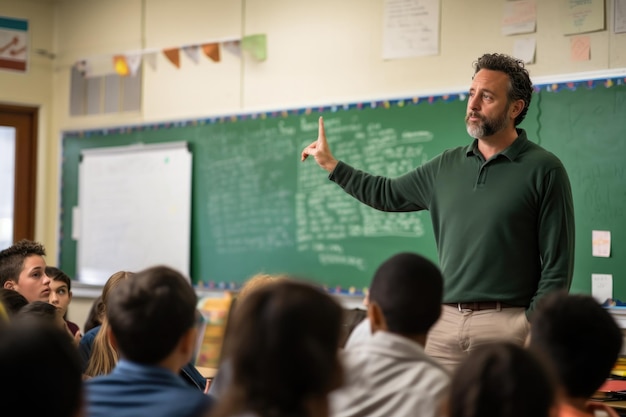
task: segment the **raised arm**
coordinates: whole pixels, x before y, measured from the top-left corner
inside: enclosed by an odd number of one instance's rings
[[[337,165],[338,161],[333,156],[330,150],[325,134],[323,118],[319,116],[318,127],[318,136],[317,140],[313,142],[305,148],[303,150],[301,154],[301,161],[305,161],[309,155],[313,156],[318,165],[327,171],[332,172]]]

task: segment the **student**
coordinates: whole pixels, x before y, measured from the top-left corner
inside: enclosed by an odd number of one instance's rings
[[[28,301],[23,295],[16,291],[5,288],[0,288],[0,300],[4,305],[6,309],[8,316],[11,317],[15,315],[20,309],[28,303]]]
[[[412,253],[400,253],[384,261],[375,273],[369,288],[368,316],[373,335],[343,351],[341,356],[345,371],[345,385],[331,395],[331,414],[335,417],[380,417],[392,415],[396,417],[434,417],[439,415],[450,381],[449,373],[432,358],[425,354],[424,347],[429,329],[440,316],[443,285],[441,273],[433,263],[420,255]]]
[[[589,401],[591,397],[608,378],[621,350],[623,341],[621,330],[609,312],[604,308],[591,296],[579,294],[575,295],[559,292],[544,299],[535,312],[529,345],[530,349],[543,356],[553,368],[562,392],[559,403],[559,417],[593,417],[600,409],[609,416],[617,417],[615,410],[601,403]]]
[[[0,383],[2,398],[3,415],[43,416],[50,417],[84,417],[84,401],[80,361],[74,344],[66,332],[55,327],[40,323],[18,325],[12,324],[0,329]]]
[[[139,272],[131,279],[124,280],[111,290],[106,305],[106,320],[109,324],[109,338],[119,353],[120,359],[111,373],[91,378],[86,383],[88,417],[167,416],[189,417],[206,415],[213,404],[213,399],[186,384],[178,375],[182,367],[190,361],[196,347],[198,312],[196,308],[197,298],[194,290],[180,273],[166,266],[156,266]]]
[[[522,60],[500,54],[485,54],[475,62],[473,79],[469,92],[465,121],[468,134],[474,139],[471,144],[448,150],[410,172],[397,178],[385,178],[360,171],[335,158],[329,147],[320,117],[318,139],[301,152],[302,161],[311,155],[319,165],[330,173],[329,178],[358,200],[376,209],[389,212],[430,211],[444,280],[444,309],[440,319],[430,331],[426,351],[452,370],[474,347],[502,338],[523,344],[529,332],[528,320],[538,300],[553,290],[569,289],[573,273],[574,247],[574,222],[571,189],[567,172],[558,158],[530,140],[524,130],[516,127],[525,119],[533,93],[533,85]]]
[[[108,323],[106,319],[106,310],[108,298],[111,291],[124,280],[134,277],[134,273],[127,271],[118,271],[110,276],[103,288],[102,293],[102,324],[86,333],[81,339],[79,343],[79,351],[83,364],[85,375],[91,377],[99,375],[107,374],[112,371],[117,362],[118,356],[109,339],[108,334]]]
[[[328,417],[328,393],[340,386],[342,379],[341,367],[337,355],[343,309],[327,293],[307,283],[287,279],[255,289],[236,309],[233,316],[231,338],[229,342],[233,372],[232,379],[220,400],[212,417],[246,416],[265,417],[289,417],[293,416]]]
[[[47,302],[38,300],[29,303],[20,309],[14,316],[12,322],[20,324],[40,323],[56,327],[73,337],[65,322],[59,314],[58,309],[53,305]]]
[[[46,266],[45,272],[47,276],[51,278],[50,287],[51,292],[50,293],[49,301],[52,305],[56,306],[63,319],[66,323],[70,331],[75,337],[80,338],[81,336],[79,326],[75,323],[68,320],[67,315],[68,307],[72,299],[71,282],[71,278],[61,270],[55,267],[50,266]]]
[[[554,380],[544,365],[533,353],[518,345],[510,342],[495,342],[480,347],[467,357],[455,371],[451,384],[447,405],[447,417],[556,417],[556,390]]]
[[[221,396],[226,386],[230,383],[232,376],[232,365],[230,361],[227,357],[228,353],[229,334],[233,326],[227,324],[223,342],[219,368],[213,379],[211,380],[208,393],[217,398]],[[287,277],[285,276],[259,273],[254,275],[247,280],[239,291],[232,303],[229,315],[234,313],[236,306],[241,304],[254,291],[266,285],[277,282]]]
[[[100,299],[100,305],[96,307],[102,324],[91,329],[80,339],[79,346],[79,351],[83,365],[84,372],[86,377],[90,377],[109,374],[116,365],[119,356],[110,339],[106,315],[109,293],[123,281],[134,278],[135,273],[127,271],[118,271],[111,276],[104,285]],[[203,392],[208,392],[209,382],[195,367],[191,361],[181,369],[180,374],[185,382]]]
[[[99,295],[93,302],[89,311],[83,327],[85,333],[98,326],[102,324],[101,318],[100,318],[103,313],[102,295]]]
[[[45,249],[43,245],[39,243],[27,240],[21,240],[8,248],[0,251],[0,287],[15,290],[22,294],[30,302],[38,300],[48,302],[50,291],[50,279],[45,273],[46,264],[44,259],[45,253]]]

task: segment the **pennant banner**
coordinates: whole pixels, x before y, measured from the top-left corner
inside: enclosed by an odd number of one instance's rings
[[[130,71],[129,67],[126,61],[126,57],[123,55],[115,55],[113,58],[114,67],[117,74],[121,76],[125,76],[129,75]]]
[[[170,48],[172,49],[167,49],[163,50],[164,55],[168,58],[168,59],[176,68],[180,68],[180,52],[179,48]]]
[[[157,55],[156,51],[151,53],[145,54],[143,57],[143,59],[148,65],[152,70],[156,71],[157,67]]]
[[[141,64],[142,58],[142,57],[141,53],[137,53],[135,54],[129,54],[125,55],[127,65],[130,71],[130,75],[135,77]]]
[[[194,45],[190,46],[186,46],[182,48],[187,57],[192,60],[195,64],[199,64],[200,51],[200,47],[197,45]]]
[[[249,35],[244,37],[241,42],[241,48],[246,51],[250,53],[256,60],[261,61],[265,61],[267,57],[266,36],[265,34],[257,34],[255,35]]]
[[[220,55],[219,44],[217,43],[210,43],[208,44],[204,44],[202,45],[202,49],[205,55],[213,61],[216,62],[220,62]]]
[[[236,41],[229,41],[225,42],[222,44],[224,49],[225,49],[229,52],[238,57],[241,57],[241,44],[239,40],[234,40]]]

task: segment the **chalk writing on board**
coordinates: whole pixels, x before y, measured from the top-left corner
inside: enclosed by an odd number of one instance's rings
[[[296,240],[299,251],[319,251],[318,258],[321,264],[331,263],[352,266],[362,270],[366,267],[365,259],[350,255],[341,244],[333,246],[333,251],[325,250],[324,243],[354,238],[399,236],[404,237],[420,237],[425,234],[421,216],[417,213],[385,213],[363,205],[344,193],[334,184],[329,182],[325,175],[320,175],[319,168],[314,164],[302,164],[298,169],[298,184],[296,194]],[[433,140],[433,134],[426,131],[412,131],[400,132],[393,128],[383,126],[379,123],[358,123],[342,124],[342,120],[329,118],[324,120],[327,139],[336,156],[347,161],[356,167],[377,175],[395,177],[404,174],[429,159],[422,144]],[[303,122],[301,126],[312,128]]]
[[[278,128],[246,132],[251,142],[245,144],[232,140],[227,140],[206,150],[215,154],[214,161],[202,169],[205,180],[211,189],[208,198],[208,213],[212,236],[218,252],[222,254],[290,247],[295,244],[292,231],[294,220],[293,186],[278,180],[284,177],[284,164],[293,159],[296,152],[293,139],[294,129],[289,126],[279,124]]]

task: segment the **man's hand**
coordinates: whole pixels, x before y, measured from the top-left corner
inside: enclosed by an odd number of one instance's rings
[[[301,161],[304,161],[309,155],[313,156],[318,165],[329,172],[332,172],[335,168],[338,162],[333,156],[329,148],[327,140],[325,135],[323,119],[321,116],[318,123],[318,139],[306,147],[302,152],[301,157]]]

